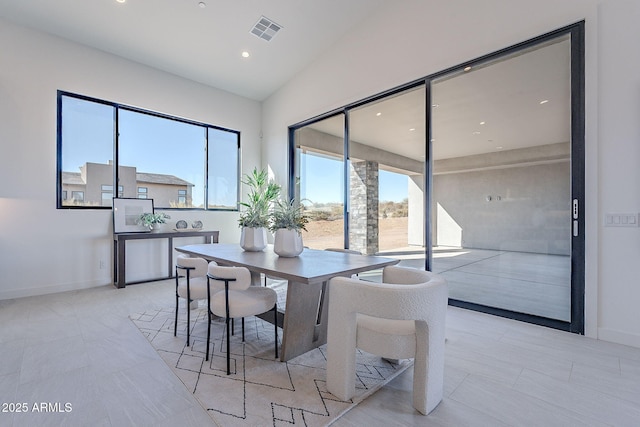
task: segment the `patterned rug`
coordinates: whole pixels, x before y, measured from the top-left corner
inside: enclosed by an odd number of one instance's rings
[[[174,308],[156,310],[133,314],[130,318],[173,371],[195,396],[219,426],[323,426],[328,425],[409,367],[413,361],[405,360],[395,365],[375,356],[359,351],[357,356],[356,394],[352,400],[346,402],[338,399],[326,390],[326,347],[322,346],[284,363],[274,358],[273,325],[253,316],[245,320],[245,343],[242,343],[240,321],[236,322],[236,334],[231,336],[231,375],[226,375],[226,348],[224,319],[218,319],[212,322],[212,356],[205,362],[207,320],[206,309],[199,308],[192,310],[191,348],[186,346],[186,314],[182,305],[179,310],[178,337],[173,337]]]

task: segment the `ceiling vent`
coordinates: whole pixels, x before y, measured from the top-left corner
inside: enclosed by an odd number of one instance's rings
[[[250,31],[251,33],[264,40],[270,41],[282,27],[274,22],[268,18],[262,16],[259,20]]]

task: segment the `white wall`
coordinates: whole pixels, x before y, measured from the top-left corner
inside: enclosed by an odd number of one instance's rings
[[[0,161],[0,299],[76,289],[112,283],[111,211],[56,209],[56,90],[63,90],[144,108],[238,130],[241,134],[243,172],[247,172],[260,163],[260,147],[261,107],[259,103],[202,85],[95,50],[0,20],[0,144],[2,148]],[[157,242],[128,250],[130,280],[157,276],[165,273],[163,243]],[[221,242],[238,242],[237,213],[172,213],[172,219],[202,220],[206,229],[219,229]],[[159,254],[157,261],[146,253]],[[139,263],[139,259],[152,260],[148,263]]]
[[[599,276],[598,281],[598,309],[599,313],[598,336],[605,340],[629,344],[640,347],[640,316],[638,312],[640,305],[640,228],[625,228],[603,227],[604,213],[638,213],[640,209],[640,71],[640,51],[637,44],[640,39],[640,28],[637,21],[640,16],[640,2],[633,0],[607,1],[599,10],[599,63],[598,94],[599,104],[598,127],[598,154],[600,174],[599,187],[588,194],[599,199],[597,220],[600,233],[598,249]]]
[[[638,69],[640,54],[636,46],[640,31],[636,21],[640,13],[638,2],[633,0],[517,0],[490,0],[479,2],[456,0],[435,3],[421,0],[401,0],[392,2],[350,33],[314,63],[267,100],[263,107],[263,161],[280,177],[286,176],[287,159],[282,156],[287,144],[287,126],[346,104],[584,19],[586,23],[586,217],[586,335],[640,347],[640,324],[636,310],[640,303],[640,229],[615,229],[602,227],[602,212],[640,212],[640,155],[640,97]]]

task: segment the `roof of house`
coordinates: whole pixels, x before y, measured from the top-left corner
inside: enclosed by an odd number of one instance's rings
[[[195,185],[173,175],[164,174],[146,173],[136,173],[136,178],[138,182],[141,182],[157,184],[175,185],[186,186],[193,186]],[[86,184],[82,178],[81,174],[78,172],[68,172],[62,171],[62,180],[63,184],[72,185],[84,185]]]
[[[85,185],[85,183],[81,176],[81,174],[77,172],[67,172],[63,171],[62,174],[62,182],[63,184],[72,185]]]
[[[138,182],[142,182],[158,184],[178,185],[191,186],[195,185],[173,175],[164,174],[146,173],[140,173],[136,173],[136,178]]]

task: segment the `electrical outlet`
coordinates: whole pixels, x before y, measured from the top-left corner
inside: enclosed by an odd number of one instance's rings
[[[100,260],[99,264],[99,268],[102,269],[106,268],[105,267],[105,262],[104,260]]]

